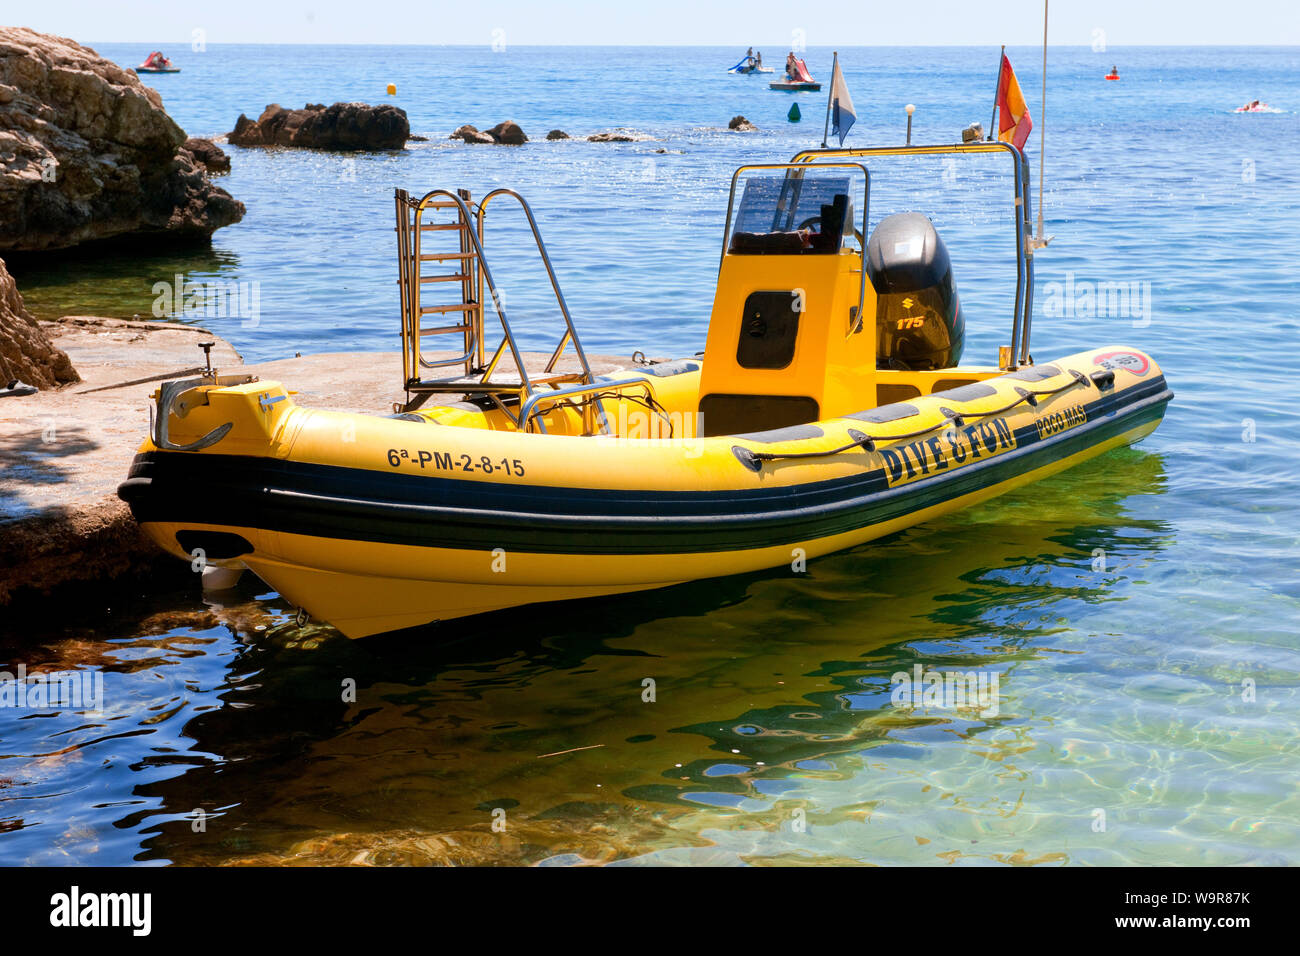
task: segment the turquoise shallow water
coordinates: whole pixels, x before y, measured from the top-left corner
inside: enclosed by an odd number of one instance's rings
[[[56,608],[38,622],[0,622],[2,659],[34,666],[104,668],[107,709],[99,716],[0,709],[0,858],[9,863],[315,861],[1040,863],[1292,863],[1300,861],[1300,684],[1297,486],[1296,225],[1300,220],[1300,50],[1133,49],[1051,51],[1045,220],[1054,242],[1038,259],[1034,353],[1041,359],[1105,343],[1137,345],[1157,357],[1177,394],[1162,428],[1142,444],[972,510],[793,572],[711,581],[635,596],[495,615],[425,635],[349,643],[326,628],[296,628],[283,601],[246,581],[234,606],[208,609],[190,588],[124,596],[110,608]],[[586,346],[593,351],[688,354],[703,347],[730,171],[741,162],[779,161],[819,141],[822,97],[801,95],[802,124],[784,121],[792,98],[723,71],[740,53],[728,50],[211,47],[204,54],[168,50],[185,72],[151,79],[189,134],[216,135],[267,104],[380,98],[391,80],[421,142],[400,154],[338,155],[230,149],[234,170],[222,183],[250,208],[245,222],[217,233],[210,251],[27,266],[19,284],[36,313],[149,314],[153,283],[174,275],[259,282],[260,320],[203,319],[254,361],[309,351],[393,349],[396,343],[391,188],[515,186],[533,203]],[[964,161],[955,165],[873,164],[871,219],[906,208],[930,213],[948,242],[970,329],[967,359],[986,360],[1007,334],[1011,285],[1003,180]],[[907,101],[917,104],[915,140],[947,141],[974,119],[987,123],[996,50],[840,50],[860,117],[850,143],[897,143]],[[997,714],[894,706],[890,676],[915,666],[998,675]],[[546,346],[552,321],[535,263],[509,261],[522,237],[516,221],[500,223],[498,271],[530,344]],[[467,147],[441,139],[463,121],[485,127],[511,117],[537,140],[555,126],[579,134],[626,126],[650,138],[631,144],[533,143],[521,149]],[[1099,314],[1062,290],[1099,282],[1139,283],[1138,315]],[[1008,50],[1038,120],[1036,51]],[[129,65],[158,44],[100,49]],[[1239,116],[1232,107],[1258,97],[1282,112]],[[725,131],[738,112],[760,125],[755,135]],[[828,80],[829,51],[812,49],[812,72]],[[199,807],[212,815],[199,833],[186,816]],[[490,831],[493,808],[505,810],[506,832]],[[346,679],[357,682],[357,702],[339,700]],[[656,701],[642,700],[644,678],[656,680]],[[1113,62],[1124,79],[1099,80]]]

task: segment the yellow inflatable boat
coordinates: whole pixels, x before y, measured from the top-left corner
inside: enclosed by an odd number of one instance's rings
[[[565,324],[546,371],[532,375],[518,350],[483,252],[484,214],[499,199],[518,200],[538,236],[532,213],[516,193],[498,189],[475,204],[464,191],[396,196],[406,395],[390,418],[299,407],[281,383],[211,373],[160,387],[153,427],[119,492],[149,535],[178,558],[252,572],[305,611],[355,638],[511,606],[660,587],[689,580],[802,564],[995,496],[1146,436],[1157,426],[1172,395],[1156,362],[1135,347],[1102,345],[1036,365],[1029,356],[1032,276],[1027,167],[1019,151],[1001,142],[970,145],[809,151],[784,164],[741,167],[732,180],[715,300],[703,359],[632,363],[618,374],[592,375],[539,235],[536,240]],[[878,154],[940,154],[954,151],[1007,154],[1012,166],[1018,272],[1011,341],[989,365],[960,365],[965,325],[947,252],[931,221],[917,212],[885,217],[869,229],[869,159]],[[493,306],[501,341],[487,353],[483,303]],[[430,291],[446,283],[462,293],[455,302],[429,305]],[[557,374],[558,357],[572,344],[581,372]],[[457,342],[451,356],[422,348],[439,334]],[[427,251],[443,228],[458,240],[452,251]]]

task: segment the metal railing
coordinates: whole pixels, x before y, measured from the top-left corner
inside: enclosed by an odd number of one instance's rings
[[[502,398],[514,394],[514,403],[521,405],[544,385],[552,386],[575,382],[589,385],[595,380],[529,203],[513,189],[496,189],[474,205],[467,190],[433,189],[418,200],[402,189],[395,190],[403,348],[403,384],[409,398],[403,409],[414,410],[433,393],[487,397],[518,425],[519,421]],[[530,375],[509,320],[506,309],[485,256],[483,238],[486,207],[496,196],[512,196],[522,207],[564,319],[564,331],[538,379]],[[463,332],[463,351],[449,358],[428,360],[422,353],[422,339],[429,335],[449,334]],[[422,305],[422,288],[424,284],[457,281],[461,287],[461,302],[432,306]],[[421,245],[425,230],[458,230],[459,252],[426,254]],[[490,359],[486,358],[483,307],[486,293],[491,298],[503,335]],[[424,315],[460,312],[465,316],[462,324],[430,329],[421,327]],[[450,275],[424,276],[421,271],[422,262],[460,262],[461,271]],[[555,367],[571,341],[582,371],[555,375]],[[516,364],[518,383],[493,378],[507,348]],[[447,368],[457,365],[464,365],[463,376],[425,380],[421,373],[425,369]],[[424,212],[434,209],[455,209],[455,223],[424,223]]]
[[[1011,158],[1013,165],[1014,202],[1018,213],[1014,216],[1016,245],[1017,278],[1012,330],[1012,351],[1011,370],[1030,361],[1030,331],[1032,315],[1033,275],[1033,254],[1029,240],[1032,231],[1028,163],[1023,153],[1012,144],[994,140],[955,144],[831,148],[802,150],[792,158],[791,164],[805,164],[819,169],[825,164],[821,160],[849,157],[986,153],[1005,153]]]
[[[870,197],[870,173],[863,164],[846,162],[810,163],[793,161],[785,164],[750,164],[739,167],[733,174],[730,185],[720,263],[726,257],[731,236],[731,227],[735,204],[737,184],[742,173],[757,170],[784,170],[795,175],[795,180],[802,179],[802,174],[810,169],[822,170],[839,168],[860,171],[863,175],[862,227],[858,237],[862,247],[862,264],[857,312],[851,324],[852,328],[859,326],[862,320],[861,311],[865,301],[867,228]],[[783,202],[785,197],[783,184]]]
[[[553,372],[556,364],[571,340],[582,369],[583,381],[588,384],[594,379],[550,259],[531,208],[525,199],[517,191],[506,188],[499,188],[490,192],[479,201],[476,224],[476,247],[481,251],[486,209],[491,200],[499,196],[508,196],[517,200],[525,215],[565,322],[565,331],[543,370],[547,373]],[[483,280],[486,269],[485,265],[479,275],[479,294],[481,298]],[[482,365],[482,342],[480,338],[479,358]],[[489,369],[489,373],[501,351],[498,346],[497,355]]]
[[[619,393],[628,388],[640,388],[645,392],[647,404],[655,401],[653,384],[646,378],[631,378],[626,379],[586,383],[533,394],[522,405],[519,418],[521,431],[527,431],[531,421],[539,412],[539,406],[543,403],[554,401],[570,401],[577,396],[594,393],[593,397],[575,405],[592,406],[604,432],[613,435],[613,431],[609,424],[601,403],[602,397],[599,393],[606,392]],[[543,431],[541,419],[538,418],[539,429]]]

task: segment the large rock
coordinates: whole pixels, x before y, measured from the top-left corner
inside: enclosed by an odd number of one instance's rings
[[[55,250],[90,241],[125,237],[208,238],[216,228],[240,221],[246,208],[212,183],[184,145],[187,136],[165,112],[158,92],[142,84],[133,71],[123,69],[73,41],[22,28],[0,27],[0,252]]]
[[[326,107],[322,104],[308,104],[302,109],[287,109],[277,104],[269,104],[256,122],[241,114],[228,140],[233,146],[278,146],[350,151],[402,149],[410,134],[409,121],[404,110],[389,104],[374,106],[362,103],[340,103]]]
[[[15,378],[39,388],[50,388],[62,384],[80,381],[80,377],[74,369],[66,353],[55,347],[36,321],[26,310],[21,296],[3,261],[0,259],[0,391],[7,387],[10,379]]]

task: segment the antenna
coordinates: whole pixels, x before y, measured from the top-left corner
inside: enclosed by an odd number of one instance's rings
[[[1037,212],[1037,234],[1029,240],[1029,249],[1031,253],[1048,245],[1052,237],[1044,236],[1043,203],[1044,177],[1046,84],[1048,21],[1048,10],[1049,0],[1044,0],[1043,66],[1042,71],[1042,96],[1040,110],[1040,159],[1039,194]]]

